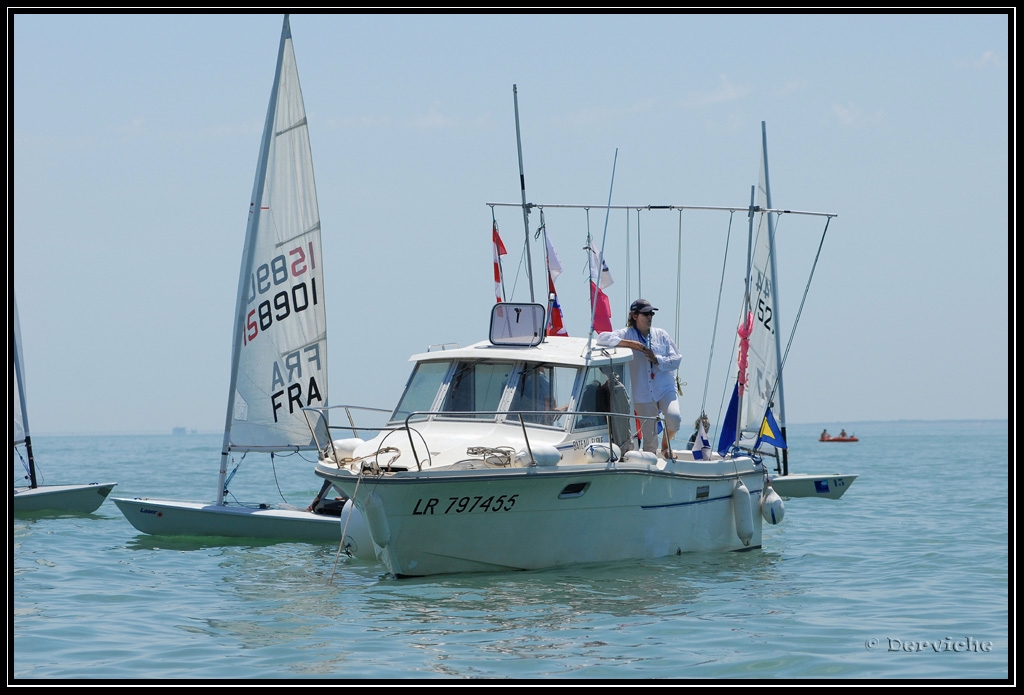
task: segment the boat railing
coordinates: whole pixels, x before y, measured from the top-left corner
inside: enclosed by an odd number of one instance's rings
[[[303,408],[303,413],[318,450],[325,454],[333,449],[333,433],[337,431],[351,431],[353,437],[362,437],[360,431],[376,433],[387,428],[363,424],[357,425],[352,412],[368,413],[391,414],[392,410],[365,406],[349,405],[338,405],[323,407],[309,407]],[[342,425],[330,424],[329,411],[344,411],[348,425]]]
[[[422,470],[422,462],[416,452],[416,446],[413,436],[413,431],[423,440],[427,463],[431,464],[431,454],[422,434],[412,426],[413,420],[420,421],[431,416],[442,415],[448,417],[464,417],[505,415],[505,421],[517,420],[522,432],[527,452],[530,460],[535,460],[526,424],[534,425],[543,424],[529,420],[530,417],[544,418],[568,416],[573,417],[585,416],[603,419],[609,442],[613,442],[613,420],[617,418],[635,418],[639,420],[661,420],[661,416],[644,417],[622,413],[610,413],[606,411],[556,410],[548,410],[484,411],[413,411],[408,414],[402,427],[408,434],[411,451],[418,470]]]
[[[317,447],[324,457],[336,458],[337,446],[333,433],[340,431],[351,432],[356,437],[360,437],[360,431],[375,435],[385,432],[393,433],[404,431],[409,441],[410,451],[418,470],[422,470],[424,461],[430,466],[432,457],[424,436],[414,425],[434,417],[478,419],[482,416],[490,418],[489,423],[497,416],[504,416],[506,423],[517,422],[522,432],[527,453],[531,460],[535,460],[527,426],[545,425],[544,420],[554,417],[585,418],[592,418],[598,422],[603,421],[608,440],[621,446],[621,442],[615,442],[613,422],[617,419],[642,421],[646,420],[663,421],[660,416],[641,416],[634,414],[579,410],[537,410],[463,411],[441,410],[412,411],[407,414],[402,425],[391,422],[378,426],[356,424],[353,415],[354,411],[391,414],[392,410],[349,405],[325,407],[306,407],[303,411]],[[344,410],[348,425],[329,424],[327,413],[332,410]],[[417,437],[426,453],[425,460],[421,461],[417,448]]]

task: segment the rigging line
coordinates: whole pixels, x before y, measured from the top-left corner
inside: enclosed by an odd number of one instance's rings
[[[591,353],[591,342],[594,332],[594,323],[596,312],[596,303],[597,291],[601,289],[601,283],[605,266],[605,251],[607,235],[607,231],[611,208],[611,203],[618,152],[618,148],[616,148],[613,160],[613,165],[609,190],[608,200],[606,208],[606,215],[600,253],[598,259],[598,266],[597,271],[598,275],[595,287],[591,292],[592,298],[592,306],[590,322],[590,329],[588,334],[587,357],[587,364],[589,364]]]
[[[643,297],[642,284],[642,264],[641,241],[640,209],[638,207],[637,212],[638,223],[637,221],[637,252],[638,274],[638,297]]]
[[[826,218],[826,221],[812,267],[810,271],[808,279],[790,334],[785,351],[783,355],[782,362],[779,366],[775,384],[770,395],[769,402],[773,399],[776,390],[780,382],[784,364],[788,356],[802,312],[816,267],[831,218]]]
[[[705,383],[701,406],[702,413],[705,408],[714,348],[715,339],[722,300],[722,296],[730,242],[731,236],[731,229],[734,213],[730,213],[729,221],[721,274],[719,291],[713,328],[711,335],[712,339],[709,353],[707,369],[705,379]],[[726,382],[728,385],[728,378]]]
[[[282,500],[287,504],[288,502],[281,490],[280,484],[277,475],[276,467],[275,462],[275,456],[274,452],[270,452],[271,461],[271,465],[276,487]]]
[[[356,485],[353,491],[353,495],[350,499],[351,505],[348,516],[343,527],[339,544],[328,585],[332,585],[336,574],[337,566],[344,546],[348,523],[356,509],[354,501],[364,474],[364,469],[360,463],[360,470],[357,479]],[[351,551],[347,552],[351,557]]]
[[[681,282],[682,274],[681,270],[682,250],[682,211],[679,211],[678,233],[677,240],[677,275],[675,304],[676,310],[675,319],[674,342],[679,346],[679,339],[681,303]]]
[[[627,303],[626,308],[628,312],[631,293],[631,265],[630,242],[629,209],[625,209],[626,219],[626,267],[625,271],[626,277],[625,281],[626,285],[625,300]]]

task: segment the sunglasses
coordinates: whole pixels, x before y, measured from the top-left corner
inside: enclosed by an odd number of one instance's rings
[[[640,315],[646,316],[649,318],[653,318],[654,314],[654,312],[640,312]]]

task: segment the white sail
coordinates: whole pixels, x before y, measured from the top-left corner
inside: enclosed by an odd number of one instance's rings
[[[746,390],[743,397],[739,424],[741,432],[746,434],[755,433],[760,429],[770,402],[778,404],[781,391],[779,376],[779,327],[775,281],[774,238],[774,221],[769,213],[762,213],[755,228],[748,290],[753,322],[747,357]],[[757,205],[763,209],[771,209],[766,146],[763,139],[759,182],[757,190]],[[785,421],[778,417],[781,424]]]
[[[29,433],[27,410],[25,399],[24,373],[19,314],[18,313],[16,297],[12,297],[14,309],[14,359],[15,379],[13,383],[14,393],[13,424],[13,445],[24,444]]]
[[[325,295],[323,283],[320,224],[307,123],[287,16],[284,22],[275,77],[257,166],[240,273],[234,327],[231,381],[225,435],[225,450],[271,450],[316,448],[301,408],[327,405],[327,357]]]

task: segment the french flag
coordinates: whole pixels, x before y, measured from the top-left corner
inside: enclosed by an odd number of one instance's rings
[[[494,260],[494,277],[496,297],[496,302],[500,304],[503,300],[502,278],[501,273],[500,256],[508,254],[499,235],[496,220],[492,225],[493,258]]]
[[[559,258],[550,240],[545,232],[549,293],[549,319],[546,334],[550,336],[569,336],[565,328],[562,313],[555,288],[554,281],[562,272],[562,266]]]

